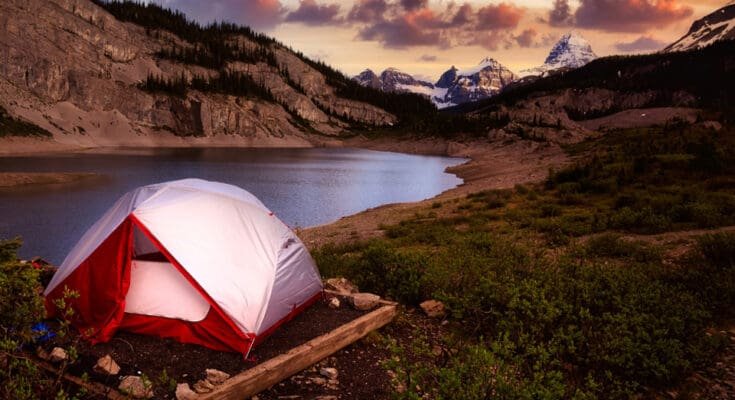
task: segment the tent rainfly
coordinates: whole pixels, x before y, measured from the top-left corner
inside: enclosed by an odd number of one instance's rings
[[[92,343],[107,342],[119,330],[175,339],[181,342],[199,344],[215,350],[240,352],[246,357],[252,347],[278,327],[316,301],[323,291],[320,275],[307,249],[292,231],[250,193],[235,186],[195,179],[186,179],[141,187],[126,194],[91,227],[67,256],[45,291],[47,312],[52,316],[60,315],[54,300],[64,298],[66,289],[78,293],[78,298],[66,297],[75,311],[72,322]]]

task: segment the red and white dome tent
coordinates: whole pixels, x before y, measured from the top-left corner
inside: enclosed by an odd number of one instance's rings
[[[253,195],[235,186],[196,179],[187,179],[142,187],[127,193],[89,229],[65,259],[45,291],[47,312],[52,316],[58,315],[53,299],[62,298],[65,288],[78,292],[79,298],[70,300],[75,313],[72,323],[94,343],[108,341],[118,329],[162,337],[170,337],[182,342],[199,344],[217,350],[239,352],[246,356],[252,347],[280,325],[316,301],[323,291],[320,275],[308,251],[296,235]]]

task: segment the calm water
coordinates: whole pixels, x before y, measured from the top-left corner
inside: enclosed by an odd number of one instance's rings
[[[421,156],[353,149],[161,149],[155,150],[132,150],[119,154],[85,154],[0,158],[0,171],[59,171],[100,173],[105,177],[88,182],[0,191],[0,239],[21,235],[26,242],[21,251],[21,257],[41,256],[54,263],[59,263],[84,232],[125,192],[142,185],[190,177],[219,181],[240,186],[258,197],[288,225],[304,227],[327,223],[344,216],[386,203],[416,201],[431,197],[462,182],[456,176],[442,172],[446,167],[462,163],[463,159],[428,156]]]

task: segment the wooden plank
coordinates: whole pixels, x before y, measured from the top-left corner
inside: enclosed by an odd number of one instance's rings
[[[229,379],[223,384],[210,393],[198,397],[203,400],[217,399],[234,400],[241,400],[254,395],[303,370],[360,339],[372,331],[382,327],[392,321],[398,311],[395,304],[383,306],[332,331],[316,338],[283,354],[271,359]]]

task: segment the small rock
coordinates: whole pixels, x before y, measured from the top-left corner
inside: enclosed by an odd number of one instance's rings
[[[420,304],[420,307],[428,317],[433,318],[443,317],[445,314],[445,308],[443,303],[439,301],[435,300],[426,300]]]
[[[195,392],[200,394],[207,393],[211,392],[214,388],[215,387],[213,384],[206,380],[199,380],[194,384],[193,389]]]
[[[339,308],[341,304],[339,299],[336,297],[332,297],[329,301],[329,305],[328,303],[329,308],[333,309],[337,309]]]
[[[66,351],[62,348],[58,347],[54,347],[51,352],[49,356],[49,361],[56,363],[64,361],[68,359],[68,355]]]
[[[101,374],[110,375],[117,375],[120,371],[120,367],[109,354],[97,360],[96,366],[93,367],[93,371]]]
[[[374,294],[368,293],[355,293],[352,298],[352,304],[354,308],[361,311],[365,311],[370,310],[376,307],[379,303],[380,297]]]
[[[300,399],[303,397],[299,395],[284,395],[282,396],[278,396],[278,399],[281,400],[293,400]]]
[[[336,368],[328,367],[326,368],[321,368],[319,372],[321,373],[319,374],[331,380],[336,379],[338,376],[338,371]]]
[[[324,378],[320,377],[314,377],[310,379],[310,383],[318,385],[323,386],[327,383],[327,380]]]
[[[329,278],[325,283],[326,288],[341,293],[346,294],[350,294],[359,292],[358,287],[348,280],[344,278]]]
[[[152,398],[153,396],[152,386],[150,384],[146,384],[141,377],[137,376],[125,376],[118,387],[121,391],[126,393],[135,398],[141,399],[142,398]]]
[[[230,378],[230,375],[222,371],[215,369],[206,369],[206,380],[215,385],[218,385],[223,383]]]
[[[313,399],[315,400],[337,400],[338,398],[337,396],[331,395],[321,395],[323,396],[318,396]]]
[[[181,383],[177,385],[175,395],[177,400],[195,400],[199,397],[198,394],[192,391],[188,383]]]

